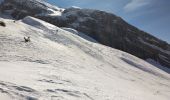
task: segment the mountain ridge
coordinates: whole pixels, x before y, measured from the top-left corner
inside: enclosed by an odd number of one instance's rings
[[[150,59],[152,59],[169,68],[170,68],[170,45],[164,41],[161,40],[145,32],[140,30],[124,21],[123,19],[113,14],[102,11],[97,10],[85,9],[73,8],[75,7],[64,9],[61,8],[55,9],[49,5],[37,8],[36,9],[32,8],[30,10],[30,6],[25,5],[23,8],[17,1],[19,0],[5,0],[0,9],[3,13],[13,9],[15,9],[9,13],[16,19],[21,19],[29,15],[43,20],[60,27],[67,27],[75,29],[79,31],[80,32],[85,33],[96,40],[100,43],[120,50],[127,52],[145,60]],[[43,3],[36,0],[33,2],[37,1],[36,4],[38,4],[42,5]],[[33,0],[27,0],[28,4],[29,3]],[[19,11],[22,7],[23,11]],[[49,10],[46,9],[51,9]]]

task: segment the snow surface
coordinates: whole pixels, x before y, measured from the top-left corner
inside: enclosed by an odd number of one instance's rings
[[[71,8],[79,9],[83,9],[81,7],[75,6],[71,6]]]
[[[70,28],[62,27],[62,29],[77,35],[89,41],[93,42],[98,43],[96,40],[86,35],[85,33],[79,32],[77,30]]]
[[[170,96],[170,78],[169,74],[159,69],[145,61],[126,53],[97,43],[91,42],[77,35],[67,31],[35,18],[28,17],[22,20],[14,22],[13,20],[6,19],[0,18],[0,19],[6,23],[6,27],[0,27],[0,100],[69,100],[169,100]],[[23,38],[27,36],[31,36],[31,42],[25,43]]]

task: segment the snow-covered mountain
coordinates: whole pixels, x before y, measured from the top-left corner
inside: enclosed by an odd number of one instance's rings
[[[74,30],[64,28],[65,30],[43,21],[32,17],[27,17],[22,20],[16,21],[10,19],[6,19],[2,18],[0,20],[6,23],[6,27],[0,27],[0,100],[169,100],[170,96],[170,78],[169,74],[142,60],[134,56],[118,50],[93,42],[91,42],[76,34],[70,33]],[[31,38],[31,42],[25,43],[23,38],[28,36],[32,37]],[[84,37],[87,38],[88,36]]]
[[[77,7],[73,7],[65,9],[53,6],[40,0],[4,0],[0,7],[1,12],[10,14],[11,15],[15,18],[17,19],[21,19],[28,15],[31,16],[42,19],[43,20],[60,27],[66,27],[75,29],[79,31],[80,32],[84,33],[98,41],[98,42],[103,44],[117,49],[122,50],[136,56],[146,60],[148,59],[152,59],[160,64],[170,68],[170,45],[167,43],[155,37],[154,37],[147,33],[142,31],[127,23],[124,20],[117,16],[103,11],[87,9],[82,9]]]
[[[37,16],[50,16],[48,15],[52,16],[61,15],[61,13],[64,9],[54,6],[44,2],[45,1],[39,0],[5,0],[1,2],[1,11],[5,12],[3,13],[8,13],[10,14],[17,19],[20,19],[28,15]]]
[[[170,45],[167,43],[145,32],[140,30],[133,26],[125,22],[124,20],[117,16],[106,12],[95,10],[88,9],[72,8],[68,8],[63,11],[62,16],[57,16],[55,17],[56,21],[53,21],[54,19],[50,17],[37,17],[39,18],[46,21],[58,26],[63,27],[69,27],[77,30],[84,33],[98,41],[98,42],[103,44],[117,49],[122,50],[129,53],[146,60],[148,59],[152,59],[161,64],[165,66],[170,68]]]
[[[170,96],[170,69],[162,66],[151,57],[150,58],[152,52],[158,54],[160,58],[154,56],[161,64],[168,65],[169,61],[169,45],[166,43],[160,40],[142,32],[139,34],[139,30],[131,26],[131,32],[133,29],[133,34],[124,31],[130,27],[127,23],[123,28],[125,23],[121,18],[105,12],[87,9],[81,9],[77,7],[73,7],[65,10],[61,8],[53,6],[41,0],[0,0],[0,11],[1,9],[0,18],[0,100],[169,100]],[[114,19],[114,27],[112,27],[117,34],[117,38],[124,42],[124,37],[123,32],[125,32],[127,43],[126,45],[120,42],[121,45],[125,46],[123,50],[134,50],[136,57],[130,54],[107,46],[100,44],[103,41],[108,41],[107,36],[109,35],[114,36],[114,34],[109,34],[111,27],[106,28],[101,25],[109,26],[113,24],[106,22]],[[137,57],[142,51],[146,57],[153,59],[143,60]],[[103,32],[108,31],[105,35],[98,34],[90,35],[94,32],[101,32],[100,27],[103,27]],[[23,37],[30,37],[31,42],[25,42]],[[100,42],[100,38],[94,37],[99,35],[104,36]],[[119,40],[116,41],[110,40],[116,44]],[[141,49],[137,48],[140,43]],[[100,16],[108,17],[106,19]],[[28,15],[34,16],[35,17],[26,16]],[[90,27],[94,29],[93,32]],[[139,41],[135,38],[138,37]],[[92,23],[98,21],[98,23]],[[62,27],[54,26],[57,25]],[[133,41],[132,38],[136,40]]]

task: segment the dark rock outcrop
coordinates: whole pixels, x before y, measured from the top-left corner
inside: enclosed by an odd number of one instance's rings
[[[60,27],[68,27],[73,28],[90,36],[97,40],[99,42],[105,45],[122,50],[143,59],[147,59],[149,58],[153,59],[161,64],[170,68],[170,45],[167,43],[145,32],[140,30],[133,26],[129,24],[119,17],[113,14],[108,13],[103,11],[87,9],[71,8],[65,10],[57,9],[53,7],[49,8],[59,12],[62,12],[62,15],[51,16],[49,13],[54,13],[46,9],[50,7],[36,0],[5,0],[5,2],[1,4],[0,8],[1,12],[5,12],[11,10],[11,14],[14,18],[19,19],[20,19],[28,15],[31,16],[39,18]],[[19,2],[17,1],[24,1],[27,3]]]
[[[63,13],[63,17],[66,19],[64,23],[67,23],[66,27],[70,27],[85,33],[89,33],[87,34],[92,37],[101,43],[105,45],[119,49],[134,55],[143,59],[147,59],[150,58],[161,63],[162,65],[170,67],[170,45],[167,43],[145,32],[140,30],[133,26],[127,23],[122,19],[112,14],[101,11],[95,10],[86,9],[82,9],[70,8],[71,9],[66,9]]]
[[[13,17],[17,19],[21,19],[25,17],[26,16],[48,16],[46,15],[50,14],[54,13],[54,11],[58,12],[56,11],[60,12],[63,10],[59,8],[51,5],[42,1],[43,0],[3,0],[5,1],[1,3],[0,7],[0,11],[4,13],[10,13]]]
[[[0,22],[0,26],[6,27],[6,26],[5,22],[1,21]]]

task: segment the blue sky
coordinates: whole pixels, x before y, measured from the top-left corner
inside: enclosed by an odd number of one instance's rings
[[[56,5],[60,7],[67,8],[73,6],[77,6],[82,8],[86,8],[97,9],[105,11],[110,12],[117,15],[121,17],[129,23],[139,28],[140,29],[145,31],[161,39],[170,43],[170,0],[46,0],[50,3]]]

